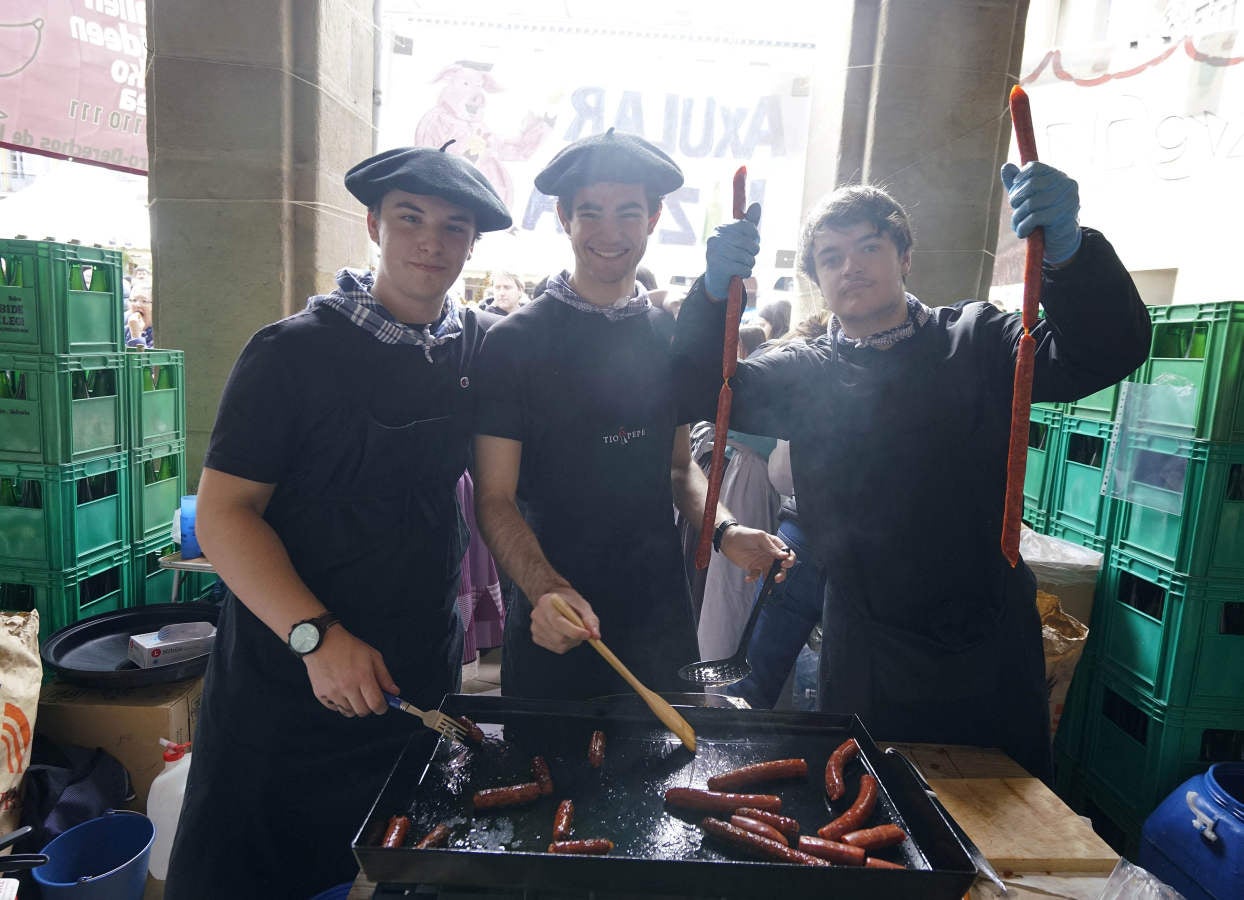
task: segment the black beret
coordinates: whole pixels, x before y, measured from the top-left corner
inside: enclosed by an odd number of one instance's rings
[[[535,187],[546,195],[567,196],[585,185],[601,182],[640,183],[653,193],[665,196],[681,187],[684,181],[682,171],[670,157],[653,144],[636,135],[616,132],[611,127],[606,133],[581,139],[564,147],[535,178]]]
[[[473,211],[478,232],[509,229],[513,219],[492,184],[472,165],[461,157],[441,149],[406,147],[383,152],[359,163],[346,172],[345,187],[363,204],[370,207],[392,190],[439,197]]]

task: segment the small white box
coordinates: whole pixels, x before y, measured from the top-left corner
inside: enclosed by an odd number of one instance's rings
[[[217,628],[211,622],[190,622],[166,626],[158,631],[131,636],[128,645],[128,658],[141,668],[149,668],[169,665],[209,653],[213,648]]]

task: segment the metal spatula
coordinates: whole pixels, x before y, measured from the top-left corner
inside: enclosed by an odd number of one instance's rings
[[[725,686],[742,680],[750,674],[751,667],[747,660],[747,650],[762,607],[770,597],[774,589],[777,575],[782,571],[783,558],[779,558],[773,562],[745,626],[736,653],[727,659],[698,662],[686,665],[679,669],[678,676],[689,682],[706,686]]]

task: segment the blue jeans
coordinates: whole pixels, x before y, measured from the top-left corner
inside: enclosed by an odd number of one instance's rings
[[[811,562],[812,556],[806,536],[795,521],[783,519],[777,533],[796,554],[797,560],[783,582],[776,585],[772,595],[760,614],[748,647],[748,658],[752,671],[747,678],[725,689],[728,694],[743,698],[755,708],[773,708],[778,701],[781,690],[812,630],[821,621],[826,583],[825,572]]]

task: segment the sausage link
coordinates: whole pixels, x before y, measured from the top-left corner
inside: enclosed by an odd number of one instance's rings
[[[475,793],[473,797],[474,808],[478,810],[517,805],[530,802],[538,798],[541,794],[539,785],[534,782],[525,783],[482,790]]]
[[[392,816],[389,821],[381,843],[383,848],[395,848],[403,846],[410,824],[409,817],[402,815]]]
[[[838,840],[846,833],[857,830],[868,821],[875,807],[878,791],[877,780],[870,774],[861,775],[859,795],[851,807],[836,819],[819,829],[817,833],[821,838],[829,840]]]
[[[563,841],[569,838],[571,833],[574,814],[574,806],[572,800],[567,799],[560,802],[554,817],[553,834],[555,841]]]
[[[442,823],[437,825],[415,845],[415,849],[426,849],[445,845],[450,835],[450,829],[447,825]]]
[[[731,816],[729,821],[731,825],[771,839],[789,846],[789,841],[785,835],[773,826],[765,822],[741,815],[736,814]]]
[[[900,844],[907,840],[907,834],[903,829],[894,824],[884,824],[872,828],[848,832],[842,836],[841,841],[847,844],[862,848],[867,851],[872,851]]]
[[[547,852],[555,854],[600,855],[609,853],[614,847],[613,842],[607,839],[595,838],[575,840],[555,841],[549,845]]]
[[[531,768],[535,782],[539,785],[541,794],[546,795],[550,795],[555,791],[548,764],[542,756],[535,756],[532,761]]]
[[[606,739],[603,731],[597,730],[592,733],[589,744],[588,757],[591,766],[599,768],[603,763]]]
[[[1035,365],[1035,338],[1026,332],[1019,340],[1014,377],[1010,435],[1007,462],[1007,475],[1001,548],[1008,563],[1014,568],[1019,558],[1019,542],[1023,503],[1024,478],[1028,451],[1028,438],[1032,384]]]
[[[897,869],[902,870],[907,868],[903,865],[895,863],[882,859],[871,857],[867,857],[864,864],[866,868],[881,869]]]
[[[795,819],[772,812],[748,807],[741,807],[735,811],[736,813],[771,825],[791,839],[796,838],[800,832],[800,825]]]
[[[845,791],[843,775],[846,764],[859,753],[859,746],[856,739],[852,737],[840,745],[830,756],[826,766],[825,775],[825,782],[826,790],[830,800],[835,802],[840,799]]]
[[[1037,159],[1037,154],[1034,128],[1032,123],[1030,101],[1027,94],[1017,83],[1011,90],[1009,96],[1009,105],[1012,122],[1020,155],[1021,163],[1025,164]]]
[[[758,763],[745,766],[708,778],[707,785],[709,789],[721,791],[735,791],[753,784],[776,780],[806,777],[808,769],[806,759],[784,759]]]
[[[866,852],[861,848],[834,841],[811,836],[801,836],[798,840],[797,848],[802,851],[840,865],[855,866],[861,866],[865,864]]]
[[[482,731],[472,720],[465,716],[458,716],[453,718],[466,729],[466,734],[465,739],[471,743],[478,745],[482,744],[484,740],[484,735]]]
[[[782,802],[779,796],[773,795],[728,793],[690,788],[669,788],[664,795],[664,799],[667,804],[708,812],[730,814],[743,806],[773,812],[780,811]]]
[[[751,832],[717,819],[706,816],[700,824],[701,829],[713,837],[753,856],[796,864],[824,866],[829,865],[827,861],[790,847],[785,844]]]

